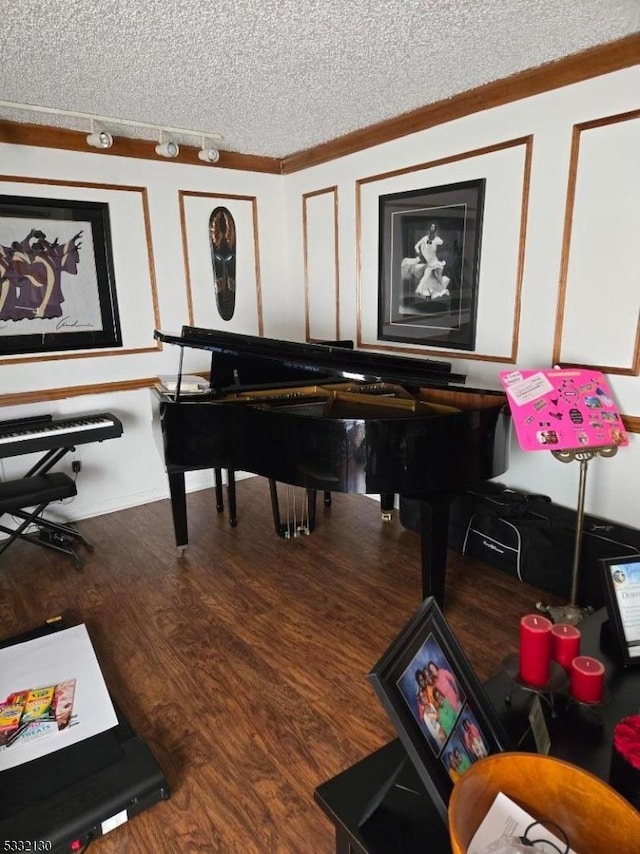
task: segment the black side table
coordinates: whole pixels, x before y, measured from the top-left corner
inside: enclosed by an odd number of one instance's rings
[[[394,740],[318,787],[314,794],[315,800],[336,827],[336,854],[451,854],[448,830],[428,796],[412,763],[408,759],[392,785],[384,789],[406,756],[400,740]],[[581,653],[597,656],[606,665],[607,703],[599,707],[599,715],[593,716],[569,699],[561,700],[556,717],[547,719],[551,740],[551,755],[582,767],[608,782],[613,728],[621,718],[640,712],[640,669],[624,671],[614,654],[601,646],[600,637],[607,613],[602,609],[579,625],[582,634]],[[513,741],[514,749],[535,751],[534,741],[528,730],[528,711],[531,701],[531,694],[517,689],[507,673],[501,672],[487,681],[483,686]],[[362,822],[381,792],[384,796],[370,818]],[[511,703],[504,702],[510,695]]]
[[[404,748],[399,740],[395,740],[316,788],[314,795],[315,800],[335,825],[336,835],[336,854],[402,854],[411,852],[451,854],[448,831],[433,803],[426,793],[418,775],[408,760],[404,763],[402,770],[380,804],[361,827],[360,822],[370,809],[372,803],[406,757]]]

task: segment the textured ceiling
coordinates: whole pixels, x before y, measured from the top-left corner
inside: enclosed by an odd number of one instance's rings
[[[640,30],[640,0],[360,0],[37,0],[3,0],[3,42],[0,72],[0,100],[223,134],[222,149],[281,157],[486,83]],[[0,118],[85,129],[86,122],[1,107]]]

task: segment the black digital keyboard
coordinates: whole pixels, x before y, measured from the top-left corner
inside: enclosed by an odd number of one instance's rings
[[[50,415],[46,415],[29,418],[0,421],[0,458],[70,447],[78,444],[96,442],[119,437],[123,431],[122,422],[112,413],[100,413],[91,415],[62,419],[55,419]]]

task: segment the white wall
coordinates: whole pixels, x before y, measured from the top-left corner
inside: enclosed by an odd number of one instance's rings
[[[67,199],[84,198],[96,201],[117,199],[118,205],[128,205],[129,227],[118,230],[119,209],[111,209],[116,287],[123,332],[123,352],[79,358],[56,358],[12,364],[12,357],[5,357],[0,364],[0,396],[146,378],[177,372],[179,351],[173,347],[155,348],[151,279],[144,240],[139,193],[111,190],[110,186],[148,190],[149,214],[160,328],[176,332],[188,321],[186,277],[179,210],[179,191],[205,193],[203,222],[188,237],[208,247],[208,214],[218,203],[237,208],[244,223],[249,202],[238,202],[227,196],[255,197],[257,208],[257,238],[265,334],[275,338],[303,336],[303,295],[292,286],[283,252],[286,230],[283,182],[280,176],[117,157],[0,144],[0,176],[17,180],[0,181],[0,193]],[[151,393],[146,389],[79,396],[1,408],[0,420],[50,413],[57,418],[95,412],[113,412],[124,424],[123,437],[98,444],[78,444],[75,457],[82,461],[77,497],[57,512],[60,517],[79,519],[166,497],[168,489],[163,466],[151,432]],[[211,282],[195,262],[190,269],[195,325],[210,325],[214,297]],[[254,269],[250,288],[243,300],[249,304],[243,315],[220,327],[258,335]],[[40,455],[0,459],[0,473],[4,478],[21,477]],[[206,353],[191,351],[185,355],[185,370],[208,370],[209,359]],[[188,489],[209,484],[212,478],[205,473],[190,474]],[[239,235],[253,257],[253,233]],[[67,456],[56,470],[70,472],[72,456]],[[64,182],[60,186],[28,182],[31,178]],[[89,189],[73,187],[73,183],[106,185]]]
[[[515,312],[517,240],[513,240],[513,204],[502,203],[502,222],[495,209],[483,232],[483,244],[501,242],[505,261],[502,269],[483,277],[486,267],[481,260],[478,352],[497,353],[508,355],[505,345],[513,326],[518,340],[516,368],[552,368],[552,359],[573,126],[639,109],[640,67],[628,69],[454,121],[288,176],[286,192],[293,238],[299,245],[293,277],[302,279],[303,237],[298,216],[301,196],[337,184],[339,201],[340,335],[371,344],[376,331],[368,318],[377,300],[377,240],[374,205],[376,195],[465,179],[469,160],[461,159],[431,168],[433,162],[532,135],[532,155],[519,326]],[[628,365],[634,345],[640,305],[640,266],[626,262],[629,252],[637,254],[637,200],[640,196],[640,147],[636,146],[640,118],[584,131],[577,177],[575,220],[603,217],[597,245],[593,247],[574,230],[567,282],[567,319],[572,320],[572,301],[582,307],[581,292],[589,293],[588,311],[581,308],[581,356],[592,365],[603,364],[604,354],[611,353],[608,365]],[[640,528],[640,436],[632,433],[629,444],[612,459],[596,459],[589,463],[586,510]],[[558,462],[546,451],[523,453],[513,437],[510,470],[500,479],[511,486],[549,494],[557,503],[576,507],[579,464]],[[453,370],[466,373],[469,386],[499,387],[499,371],[515,367],[511,361],[491,361],[440,350],[438,355],[453,362]],[[640,416],[640,382],[637,376],[609,375],[609,379],[619,410],[628,416]],[[520,202],[523,190],[523,169],[513,163],[503,166],[512,177],[510,189],[500,191],[509,202],[509,192]],[[476,178],[487,174],[487,198],[491,192],[492,165],[477,156],[471,163]],[[579,194],[591,184],[610,187],[608,197]],[[612,206],[618,211],[616,226],[626,229],[624,239],[608,230]],[[326,241],[333,227],[328,222],[325,230],[306,239]],[[359,191],[361,204],[360,236],[356,216],[356,198]],[[404,174],[376,181],[374,177],[405,170]],[[581,263],[578,277],[578,261],[586,252],[592,265]],[[605,171],[605,179],[590,180],[596,170]],[[360,295],[356,290],[358,261],[361,268]],[[491,312],[483,311],[483,299],[493,302]],[[576,349],[574,326],[570,326],[572,349]],[[591,350],[597,351],[597,360],[588,360]],[[624,247],[621,264],[618,258],[620,244]],[[594,138],[600,142],[592,154]]]
[[[363,307],[377,299],[375,264],[378,248],[370,211],[377,187],[366,179],[394,170],[410,169],[404,181],[457,180],[460,166],[423,167],[433,161],[522,137],[533,136],[527,224],[516,367],[551,367],[573,124],[638,109],[639,66],[459,120],[285,177],[237,171],[0,144],[0,175],[147,188],[161,329],[178,330],[187,320],[187,295],[179,210],[179,191],[256,197],[264,335],[303,341],[307,319],[313,335],[332,337],[336,283],[322,250],[339,253],[340,335],[371,343],[373,333]],[[59,416],[110,410],[123,420],[124,436],[116,441],[78,446],[77,456],[84,462],[77,497],[60,515],[78,519],[165,497],[168,493],[163,467],[151,433],[150,392],[144,390],[98,394],[2,408],[1,420],[46,412]],[[501,192],[482,240],[504,244],[505,265],[480,282],[479,341],[499,355],[509,348],[516,315],[518,262],[510,190],[520,200],[526,161],[519,155],[505,161]],[[0,395],[147,377],[176,372],[178,352],[168,346],[162,351],[11,364],[11,359],[0,364]],[[640,437],[635,433],[616,458],[592,461],[589,468],[587,510],[638,527]],[[545,452],[523,454],[513,440],[510,471],[501,479],[510,485],[548,494],[563,505],[576,506],[578,464],[563,465]],[[638,304],[639,268],[616,270],[614,248],[605,227],[599,264],[590,271],[590,293],[599,293],[605,301],[622,294],[625,313]],[[154,324],[148,295],[137,320],[139,298],[132,297],[141,282],[133,278],[117,246],[117,289],[121,315],[129,324],[129,335],[150,342]],[[454,370],[468,374],[468,384],[498,387],[498,372],[514,364],[441,351],[437,355],[453,361]],[[309,317],[305,317],[303,196],[335,185],[339,215],[337,248],[330,219],[332,206],[309,199],[308,265],[322,264],[322,274],[307,266]],[[640,192],[637,148],[623,158],[609,161],[620,204],[636,205]],[[640,416],[640,384],[637,376],[612,375],[609,380],[621,412]],[[213,295],[197,264],[191,270],[195,325],[212,325],[205,309]],[[0,462],[3,477],[19,477],[33,460],[11,457]],[[207,368],[207,358],[189,353],[184,367],[190,371]],[[599,351],[617,337],[615,327],[598,331]],[[360,244],[356,227],[356,189],[359,181],[362,205]],[[211,483],[205,474],[195,473],[189,479],[190,489]],[[221,328],[255,333],[247,316],[241,328],[220,323]],[[325,231],[316,214],[325,207],[329,213]],[[577,292],[569,268],[568,304]],[[356,286],[357,260],[363,264],[359,295]],[[52,197],[67,198],[63,188],[54,187]],[[585,327],[585,347],[594,333]],[[70,457],[59,468],[70,471]]]

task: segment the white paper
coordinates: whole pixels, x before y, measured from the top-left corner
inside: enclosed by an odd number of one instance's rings
[[[180,386],[181,392],[189,393],[198,392],[203,392],[209,389],[209,382],[203,377],[196,375],[184,374],[181,379]],[[168,391],[175,392],[177,388],[178,375],[160,375],[158,378],[160,382]]]
[[[484,854],[488,847],[498,840],[504,838],[524,835],[527,829],[535,819],[504,794],[500,791],[480,826],[476,832],[467,850],[468,854]],[[533,832],[529,831],[528,840],[545,840],[553,842],[562,851],[566,850],[564,842],[547,830],[541,824],[537,824]],[[569,848],[569,854],[575,854],[574,850]]]
[[[0,747],[0,771],[25,763],[96,735],[117,725],[117,718],[85,625],[80,625],[0,650],[0,703],[12,692],[53,685],[72,679],[76,680],[72,719],[68,727],[28,744],[15,743],[7,747]]]
[[[630,658],[640,658],[640,560],[636,558],[626,560],[623,556],[618,563],[609,565],[609,572],[611,573],[617,602]]]
[[[540,696],[536,695],[529,711],[528,717],[538,753],[545,755],[549,753],[551,744],[550,737],[543,711]]]
[[[507,392],[517,406],[521,406],[534,400],[553,390],[553,385],[542,372],[539,372],[528,377],[528,378],[513,382],[507,387]]]
[[[102,822],[101,827],[102,835],[105,835],[128,821],[128,815],[127,810],[123,810],[112,817]]]

